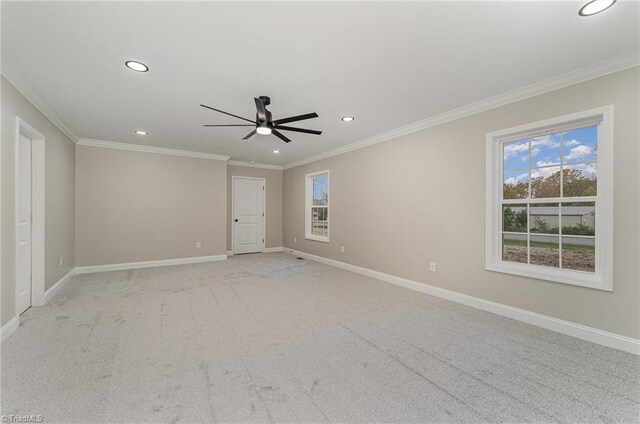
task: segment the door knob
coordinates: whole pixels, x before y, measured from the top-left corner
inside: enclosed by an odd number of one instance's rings
[[[234,219],[234,222],[238,222],[238,219]]]

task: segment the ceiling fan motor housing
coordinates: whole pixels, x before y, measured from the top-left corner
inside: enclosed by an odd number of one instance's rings
[[[272,116],[271,112],[265,109],[266,115],[266,121],[261,121],[259,118],[258,114],[256,114],[256,124],[260,126],[271,126],[272,124]]]
[[[259,117],[259,114],[256,114],[256,121],[257,125],[261,126],[270,127],[272,126],[272,116],[271,112],[266,109],[266,106],[270,104],[270,98],[267,96],[259,96],[259,98],[263,103],[265,107],[264,112],[265,110],[265,114],[266,120],[264,123]]]

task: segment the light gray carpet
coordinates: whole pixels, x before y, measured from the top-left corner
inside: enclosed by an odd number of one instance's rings
[[[637,422],[640,411],[640,358],[307,260],[301,261],[287,254],[233,256],[230,261],[75,276],[48,306],[29,309],[22,317],[19,330],[2,346],[2,414],[42,414],[46,422],[512,422]]]

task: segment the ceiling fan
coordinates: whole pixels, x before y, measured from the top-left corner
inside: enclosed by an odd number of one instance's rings
[[[202,125],[206,127],[240,127],[244,126],[248,127],[252,126],[256,128],[243,138],[245,141],[257,133],[263,135],[273,134],[282,140],[287,143],[292,141],[278,130],[298,132],[316,135],[320,135],[322,131],[287,126],[281,125],[287,123],[300,121],[319,117],[317,113],[311,113],[274,120],[272,120],[272,113],[265,108],[270,104],[270,98],[267,96],[262,96],[254,98],[257,111],[255,121],[202,104],[199,106],[253,123],[251,125],[245,124],[228,124],[218,125],[214,124]]]

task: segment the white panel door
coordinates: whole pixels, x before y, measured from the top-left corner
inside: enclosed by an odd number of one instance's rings
[[[233,190],[233,215],[232,219],[233,231],[233,248],[234,254],[260,252],[264,251],[264,228],[265,212],[264,208],[265,202],[265,183],[264,179],[254,179],[235,177]]]
[[[17,222],[17,266],[16,270],[17,314],[20,314],[31,306],[32,254],[32,222],[31,218],[32,212],[32,189],[31,178],[32,174],[31,165],[31,139],[23,134],[20,134],[18,158],[18,165]]]

